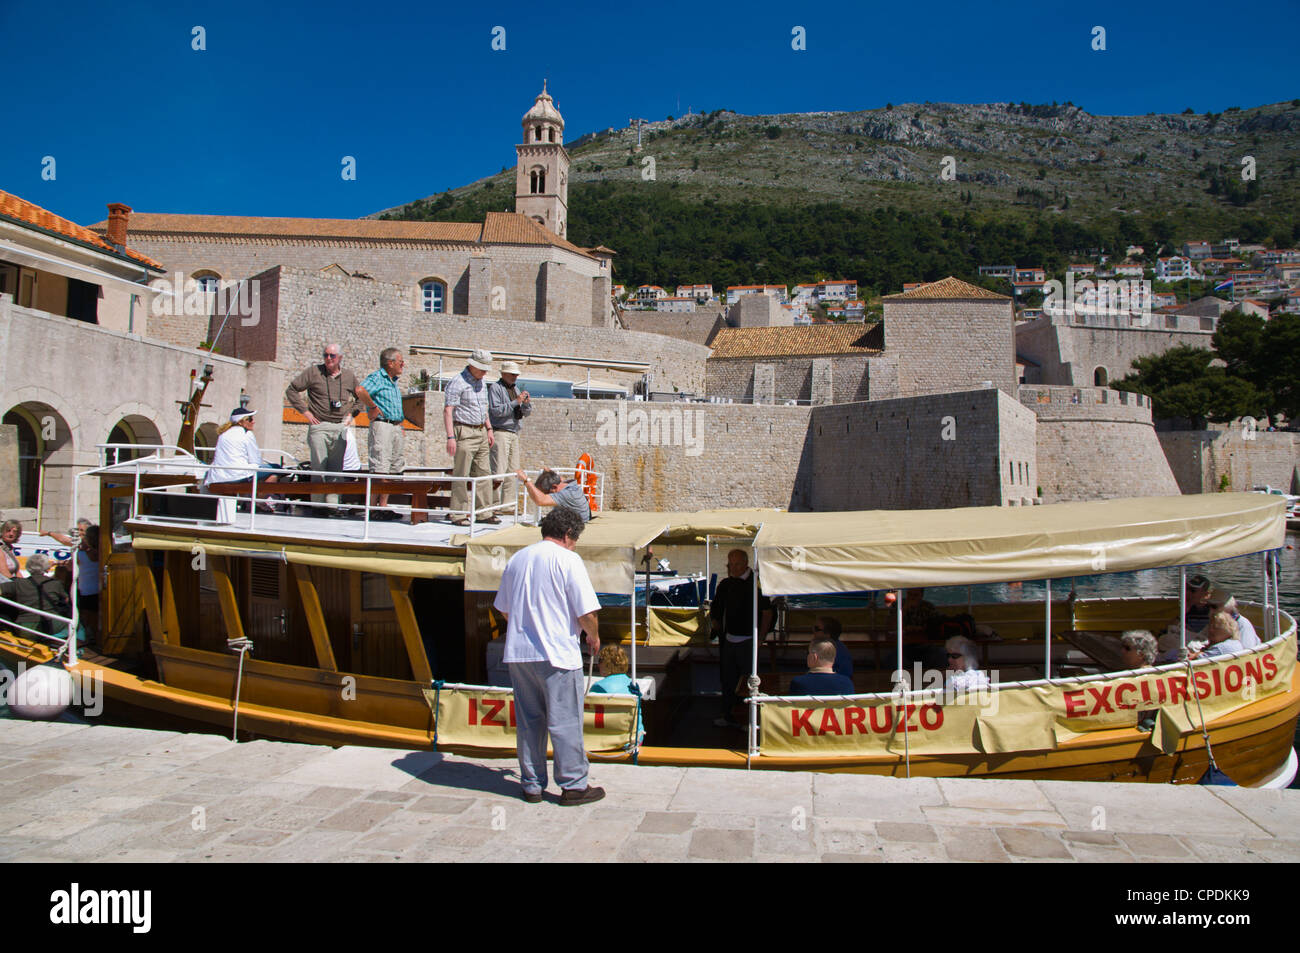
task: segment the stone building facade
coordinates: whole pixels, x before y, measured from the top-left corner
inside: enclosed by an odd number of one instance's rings
[[[1017,388],[1013,329],[1014,315],[1011,299],[950,277],[884,298],[884,347],[898,362],[899,395],[908,396],[948,392],[982,386],[987,381],[1013,398]]]
[[[1054,311],[1017,325],[1015,329],[1016,353],[1032,362],[1023,381],[1027,385],[1105,386],[1130,374],[1135,358],[1159,355],[1177,346],[1211,347],[1215,319],[1195,314],[1095,314]]]
[[[780,327],[723,328],[714,336],[706,373],[706,389],[709,396],[765,403],[784,403],[788,401],[818,404],[843,403],[897,397],[897,363],[892,355],[882,354],[880,325],[822,324]]]

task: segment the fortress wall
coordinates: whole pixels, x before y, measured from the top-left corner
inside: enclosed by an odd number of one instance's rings
[[[769,365],[774,369],[775,385],[775,399],[778,403],[788,400],[809,401],[812,396],[812,374],[814,361],[821,358],[804,356],[788,358],[710,358],[706,366],[706,393],[710,396],[729,397],[735,399],[751,399],[753,395],[753,377],[755,364]],[[865,401],[872,398],[870,376],[875,359],[860,355],[833,355],[826,358],[830,362],[833,402],[840,403]]]
[[[1251,431],[1238,422],[1224,429],[1197,431],[1160,431],[1157,436],[1183,494],[1216,492],[1223,488],[1235,491],[1246,491],[1257,485],[1267,485],[1293,493],[1293,475],[1300,460],[1300,433]]]
[[[673,510],[762,506],[807,509],[810,453],[807,443],[809,408],[597,400],[538,399],[522,433],[522,456],[524,467],[574,466],[582,453],[590,453],[596,469],[606,474],[606,507],[628,511]],[[451,466],[443,443],[441,394],[431,391],[426,397],[426,432],[407,432],[406,457],[408,466]],[[306,455],[306,425],[285,424],[287,450]],[[366,429],[357,428],[359,452],[366,462]]]
[[[982,386],[984,381],[992,381],[993,386],[1014,397],[1016,388],[1016,375],[1012,304],[1010,300],[982,300],[894,299],[886,298],[884,304],[884,329],[885,351],[894,355],[898,362],[899,393],[904,396],[965,390]]]
[[[1037,415],[1037,470],[1044,503],[1126,497],[1176,495],[1181,492],[1151,423],[1149,397],[1102,388],[1046,387],[1021,387],[1020,401]]]
[[[939,508],[1001,504],[1029,496],[1025,483],[1034,476],[1034,433],[1037,421],[998,389],[990,389],[842,405],[815,407],[812,412],[813,480],[812,505],[817,510]],[[1009,479],[1014,466],[1016,480]]]
[[[1132,362],[1137,358],[1161,354],[1177,346],[1211,347],[1212,331],[1188,330],[1187,325],[1198,320],[1190,317],[1153,314],[1147,327],[1118,326],[1104,327],[1096,323],[1107,319],[1092,318],[1088,325],[1066,323],[1064,319],[1046,315],[1016,327],[1016,352],[1040,364],[1041,384],[1093,387],[1095,370],[1100,367],[1106,370],[1107,382],[1123,378],[1132,371]],[[1163,326],[1168,316],[1181,323],[1182,330],[1170,330]]]

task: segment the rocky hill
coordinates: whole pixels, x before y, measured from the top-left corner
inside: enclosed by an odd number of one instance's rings
[[[746,116],[723,110],[644,124],[640,152],[635,128],[609,129],[571,141],[570,238],[580,243],[603,243],[623,252],[642,243],[635,233],[624,234],[606,206],[637,201],[769,209],[779,221],[791,211],[819,205],[868,214],[885,208],[927,220],[945,212],[979,223],[1018,221],[1026,229],[1067,224],[1100,241],[1180,242],[1194,233],[1210,239],[1232,234],[1244,241],[1293,241],[1300,207],[1300,100],[1212,114],[1094,116],[1071,104],[902,104],[869,111]],[[458,189],[376,214],[390,217],[474,220],[487,210],[513,208],[514,169],[509,169]],[[622,257],[625,278],[643,270],[640,263]],[[690,280],[676,275],[655,275],[656,279]],[[586,234],[599,223],[601,234]]]

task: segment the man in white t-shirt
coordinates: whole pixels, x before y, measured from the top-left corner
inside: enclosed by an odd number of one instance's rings
[[[546,763],[548,733],[554,753],[554,775],[562,790],[559,804],[567,806],[596,802],[604,797],[604,789],[588,785],[588,762],[583,742],[583,711],[584,683],[579,639],[583,636],[593,656],[600,648],[597,621],[599,602],[581,558],[573,551],[585,525],[574,512],[557,506],[541,520],[542,540],[516,553],[507,565],[493,606],[508,619],[504,657],[514,690],[517,731],[516,742],[524,801],[538,803],[547,784]]]

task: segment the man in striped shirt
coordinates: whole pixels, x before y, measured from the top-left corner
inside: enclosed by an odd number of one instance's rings
[[[448,382],[444,392],[444,421],[447,440],[446,447],[448,454],[454,458],[453,475],[459,477],[483,477],[491,474],[490,449],[495,441],[489,414],[488,388],[483,379],[492,366],[492,355],[486,350],[475,350],[461,373]],[[451,504],[454,525],[463,526],[470,525],[468,483],[452,483]],[[474,507],[479,511],[491,504],[491,481],[481,480],[476,483]],[[491,514],[475,521],[493,524],[501,522],[498,516]]]
[[[367,408],[370,423],[368,444],[370,473],[400,474],[404,468],[404,434],[402,429],[404,414],[401,391],[396,384],[404,367],[404,358],[398,348],[388,348],[380,353],[380,368],[369,375],[356,387],[356,396]],[[400,518],[396,512],[381,510],[372,514],[372,519],[391,520]],[[389,494],[375,494],[374,504],[380,507],[387,506]]]

